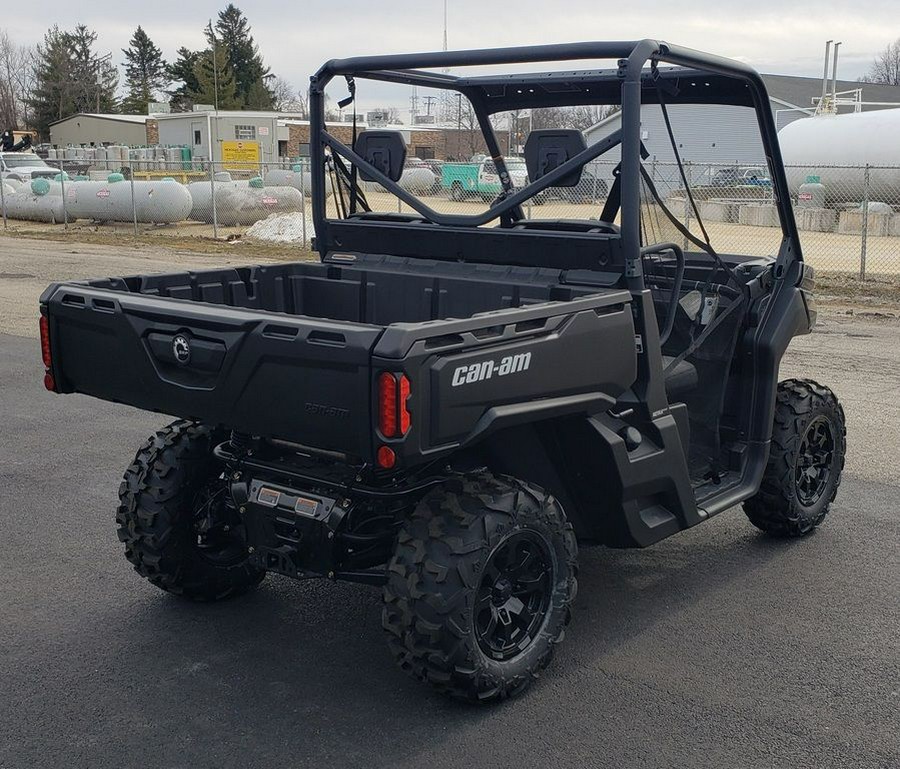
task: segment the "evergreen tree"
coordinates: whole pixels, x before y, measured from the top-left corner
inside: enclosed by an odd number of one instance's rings
[[[83,25],[78,25],[72,33],[68,33],[71,50],[72,69],[71,74],[72,80],[70,86],[73,93],[75,112],[89,112],[110,113],[116,111],[116,91],[118,84],[118,69],[110,62],[108,57],[98,57],[93,50],[97,39],[97,33]]]
[[[269,70],[264,64],[250,31],[249,22],[240,9],[231,3],[219,14],[215,27],[218,39],[217,44],[226,50],[228,66],[233,71],[237,88],[237,93],[243,106],[253,109],[272,109],[274,105],[274,97],[266,82]]]
[[[168,78],[173,84],[178,83],[177,87],[166,92],[170,98],[170,108],[175,112],[191,111],[193,104],[192,94],[200,90],[195,71],[202,52],[191,51],[185,47],[180,47],[177,52],[177,59],[167,67]]]
[[[126,60],[124,64],[127,94],[122,103],[122,111],[140,114],[146,113],[148,103],[155,100],[157,94],[168,82],[167,67],[160,50],[152,41],[142,27],[138,26],[129,42],[129,47],[123,50]]]
[[[220,109],[242,109],[243,102],[237,91],[237,85],[235,76],[227,60],[227,52],[219,45],[199,54],[194,69],[194,76],[196,80],[196,88],[187,93],[193,103],[216,105]]]
[[[72,63],[70,53],[70,36],[55,25],[45,33],[42,43],[37,46],[34,76],[36,81],[28,104],[31,108],[33,125],[42,138],[47,138],[49,133],[49,124],[74,112],[74,101],[71,93]]]

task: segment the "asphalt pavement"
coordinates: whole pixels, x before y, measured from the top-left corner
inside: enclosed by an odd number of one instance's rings
[[[183,767],[494,767],[900,767],[900,481],[895,472],[900,436],[900,328],[895,321],[826,319],[815,335],[795,341],[784,373],[810,375],[832,385],[844,402],[850,427],[847,470],[835,506],[821,529],[803,540],[783,543],[757,533],[737,508],[645,551],[582,550],[576,616],[552,666],[524,698],[487,709],[447,701],[395,670],[381,633],[379,591],[362,586],[268,578],[256,593],[217,605],[192,605],[163,593],[138,577],[125,560],[115,533],[114,514],[119,478],[141,441],[167,418],[79,396],[56,396],[44,391],[36,339],[0,334],[0,767],[178,768]]]

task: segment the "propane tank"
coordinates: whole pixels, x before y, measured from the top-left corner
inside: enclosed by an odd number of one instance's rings
[[[824,208],[826,199],[825,190],[825,186],[822,184],[818,175],[811,175],[806,177],[806,181],[799,188],[797,198],[797,208]]]
[[[216,222],[224,226],[248,225],[263,219],[274,213],[282,213],[301,210],[302,194],[291,186],[263,186],[262,180],[257,177],[250,181],[215,181]],[[209,182],[192,182],[188,185],[193,201],[193,206],[190,213],[190,219],[206,223],[212,223],[212,191]]]
[[[815,172],[826,189],[826,200],[829,205],[838,205],[849,202],[858,203],[864,199],[866,191],[866,165],[870,165],[868,195],[870,200],[900,200],[900,146],[894,137],[900,135],[900,109],[885,109],[842,115],[825,115],[795,120],[779,131],[779,140],[791,193],[797,195],[808,174]]]

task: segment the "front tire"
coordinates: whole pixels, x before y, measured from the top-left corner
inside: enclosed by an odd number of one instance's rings
[[[125,556],[138,573],[160,589],[194,601],[213,601],[240,594],[258,585],[265,575],[265,571],[249,564],[243,527],[230,501],[227,482],[220,477],[225,468],[215,460],[211,450],[224,436],[204,425],[180,419],[160,431],[145,442],[126,471],[119,491],[120,503],[116,516],[119,538],[125,545]]]
[[[455,478],[425,496],[401,530],[384,591],[383,625],[388,634],[388,644],[398,665],[416,680],[426,682],[442,693],[470,701],[496,701],[519,695],[551,661],[555,646],[562,641],[577,587],[577,545],[573,531],[555,497],[539,488],[509,477],[483,473]]]
[[[772,535],[784,537],[799,537],[808,534],[824,520],[836,495],[844,465],[846,445],[846,430],[844,412],[837,398],[830,389],[811,380],[792,379],[779,383],[770,452],[760,489],[756,495],[744,502],[745,513],[756,527]]]

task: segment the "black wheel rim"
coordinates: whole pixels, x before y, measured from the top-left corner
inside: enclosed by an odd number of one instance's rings
[[[543,538],[531,531],[520,531],[512,534],[502,541],[491,554],[484,569],[476,598],[474,617],[474,629],[480,649],[490,658],[501,661],[507,661],[523,653],[533,641],[544,623],[550,606],[554,572],[554,562],[549,548]]]
[[[829,419],[820,415],[808,425],[800,444],[795,470],[795,480],[797,497],[801,504],[808,507],[816,504],[821,498],[830,480],[835,447],[834,431]]]
[[[221,479],[214,479],[201,488],[194,499],[192,525],[193,544],[198,553],[206,560],[217,566],[233,566],[246,560],[247,548],[242,525],[230,503],[227,486]]]

